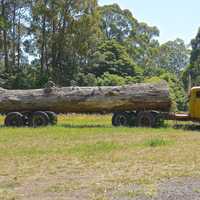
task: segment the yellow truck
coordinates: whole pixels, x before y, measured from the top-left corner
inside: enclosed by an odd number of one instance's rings
[[[169,116],[169,119],[180,121],[187,121],[200,122],[200,87],[193,87],[190,91],[189,98],[189,102],[188,108],[189,106],[189,111],[186,113],[178,113],[172,114],[172,112]]]

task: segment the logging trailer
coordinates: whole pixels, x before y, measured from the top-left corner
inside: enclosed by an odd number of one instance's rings
[[[200,123],[200,86],[196,87],[191,88],[189,96],[189,106],[188,104],[189,109],[188,112],[183,113],[165,112],[161,112],[153,110],[151,111],[143,111],[128,112],[114,113],[112,120],[112,124],[115,126],[131,126],[152,127],[161,127],[164,123],[165,120],[180,121],[188,121]]]
[[[34,127],[51,125],[55,125],[57,122],[57,114],[61,113],[65,114],[70,113],[98,113],[102,114],[109,113],[113,113],[112,122],[113,126],[127,126],[158,127],[162,125],[166,119],[172,120],[200,122],[200,87],[196,87],[192,88],[189,100],[189,112],[184,114],[174,113],[170,113],[171,105],[171,100],[168,87],[165,81],[157,84],[137,84],[125,86],[107,87],[70,87],[60,88],[53,86],[42,89],[32,90],[7,90],[0,87],[0,114],[5,114],[5,126],[12,127],[20,127],[27,126]]]

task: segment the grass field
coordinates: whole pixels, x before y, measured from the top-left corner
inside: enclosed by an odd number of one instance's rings
[[[112,199],[115,197],[125,197],[130,198],[142,194],[150,197],[156,195],[157,189],[157,183],[162,180],[174,177],[200,177],[200,132],[196,130],[173,129],[171,124],[164,128],[156,129],[134,128],[115,128],[111,126],[111,116],[85,115],[69,115],[67,116],[60,116],[58,126],[42,128],[16,128],[16,129],[0,127],[0,199],[4,200],[25,199],[43,200],[48,199],[68,199],[72,200],[79,199],[104,200]],[[0,125],[4,124],[1,116]],[[142,186],[139,190],[136,186]],[[135,189],[126,189],[130,187]]]

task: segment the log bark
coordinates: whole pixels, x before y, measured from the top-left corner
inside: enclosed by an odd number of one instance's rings
[[[168,87],[165,81],[157,84],[137,84],[124,86],[108,87],[62,87],[64,88],[51,87],[42,89],[30,90],[6,90],[0,87],[0,112],[27,111],[37,111],[39,110],[44,111],[48,110],[60,113],[109,113],[119,111],[147,110],[169,111],[171,106],[171,102]]]

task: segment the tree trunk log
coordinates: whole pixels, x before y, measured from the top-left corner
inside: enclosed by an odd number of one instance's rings
[[[37,111],[39,110],[44,111],[48,110],[53,111],[59,113],[109,113],[119,111],[147,110],[170,111],[171,103],[168,86],[165,82],[162,82],[158,84],[137,84],[124,86],[108,87],[67,87],[63,88],[51,87],[43,89],[29,90],[6,90],[0,87],[0,111],[1,113],[17,111],[19,112],[24,111]]]

